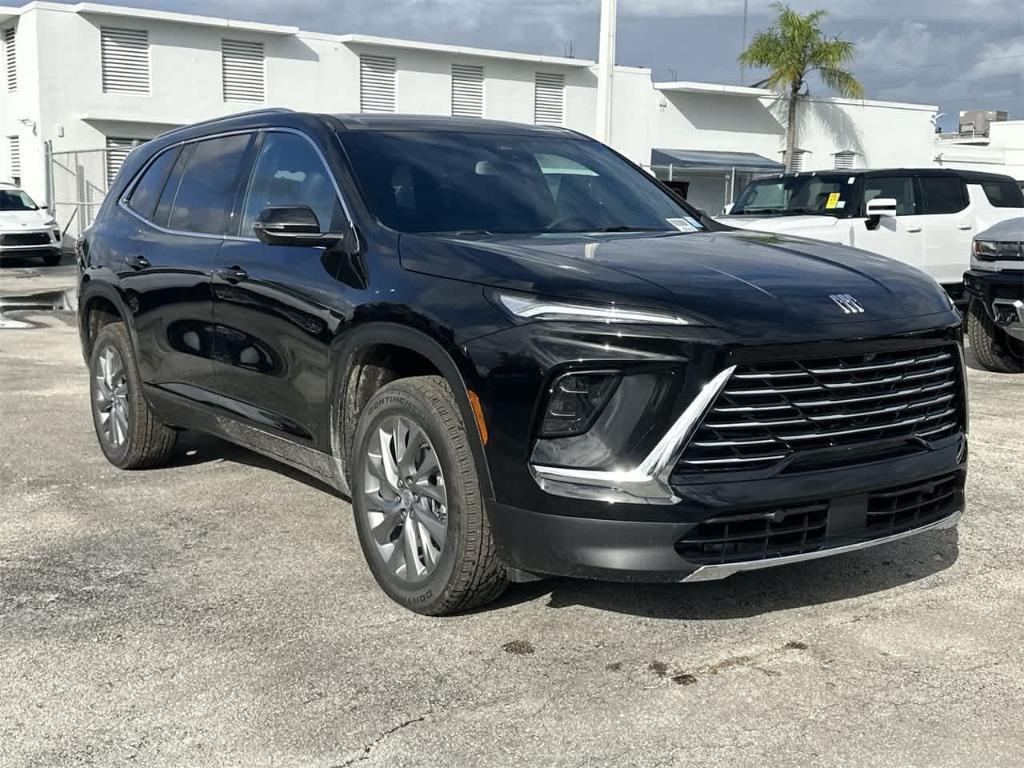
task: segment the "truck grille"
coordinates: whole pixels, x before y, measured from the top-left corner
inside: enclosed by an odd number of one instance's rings
[[[758,364],[738,367],[691,440],[676,467],[676,472],[691,473],[764,469],[790,459],[804,470],[820,455],[822,465],[836,460],[834,448],[846,448],[845,459],[867,460],[887,447],[876,445],[881,440],[905,440],[917,437],[932,440],[962,431],[963,414],[960,360],[953,346],[914,351],[897,351],[781,363]]]
[[[855,499],[859,514],[852,523],[849,515],[830,519],[830,501],[822,500],[796,506],[754,511],[711,519],[695,527],[676,543],[676,551],[688,561],[704,565],[761,560],[802,554],[860,541],[867,541],[906,532],[938,521],[954,513],[960,505],[961,474],[954,472],[925,481],[874,491]]]
[[[26,246],[49,245],[51,242],[49,234],[45,232],[36,232],[34,233],[25,233],[5,234],[0,237],[0,244],[7,246]]]

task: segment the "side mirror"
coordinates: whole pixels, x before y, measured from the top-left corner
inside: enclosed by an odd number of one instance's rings
[[[897,209],[898,201],[893,198],[876,198],[869,201],[866,206],[866,216],[869,218],[875,218],[888,217],[895,218],[897,215]]]

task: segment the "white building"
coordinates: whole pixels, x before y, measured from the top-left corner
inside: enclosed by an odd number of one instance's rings
[[[982,133],[944,134],[937,137],[934,160],[939,166],[1010,174],[1019,182],[1024,183],[1024,120],[991,122]]]
[[[0,90],[0,176],[19,180],[36,198],[51,199],[62,222],[79,215],[74,231],[87,220],[130,146],[177,125],[268,105],[323,112],[395,111],[426,114],[452,114],[561,125],[593,135],[597,108],[597,65],[591,61],[361,36],[320,34],[291,27],[87,3],[67,5],[38,1],[16,8],[0,8],[7,88]],[[653,84],[649,69],[616,66],[612,80],[613,107],[610,143],[626,156],[685,190],[694,203],[716,213],[749,174],[779,168],[784,144],[784,110],[778,96],[761,89],[682,82]],[[803,169],[880,165],[930,165],[934,162],[933,106],[817,98],[803,102],[798,141]]]

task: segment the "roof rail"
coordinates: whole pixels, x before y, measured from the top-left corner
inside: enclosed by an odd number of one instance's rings
[[[265,114],[270,114],[291,113],[293,110],[281,107],[266,108],[241,112],[209,119],[174,128],[157,135],[154,139],[158,139],[173,135],[197,127],[206,126],[238,118],[255,116]]]

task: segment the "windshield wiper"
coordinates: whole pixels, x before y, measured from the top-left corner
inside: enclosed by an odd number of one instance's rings
[[[661,230],[650,227],[644,227],[624,226],[621,225],[617,226],[611,226],[585,230],[580,230],[584,232],[601,233],[636,232],[665,231],[671,231],[669,230]]]
[[[482,229],[460,229],[462,230],[433,231],[426,234],[451,237],[454,236],[479,235],[493,235],[494,233],[490,231]]]

